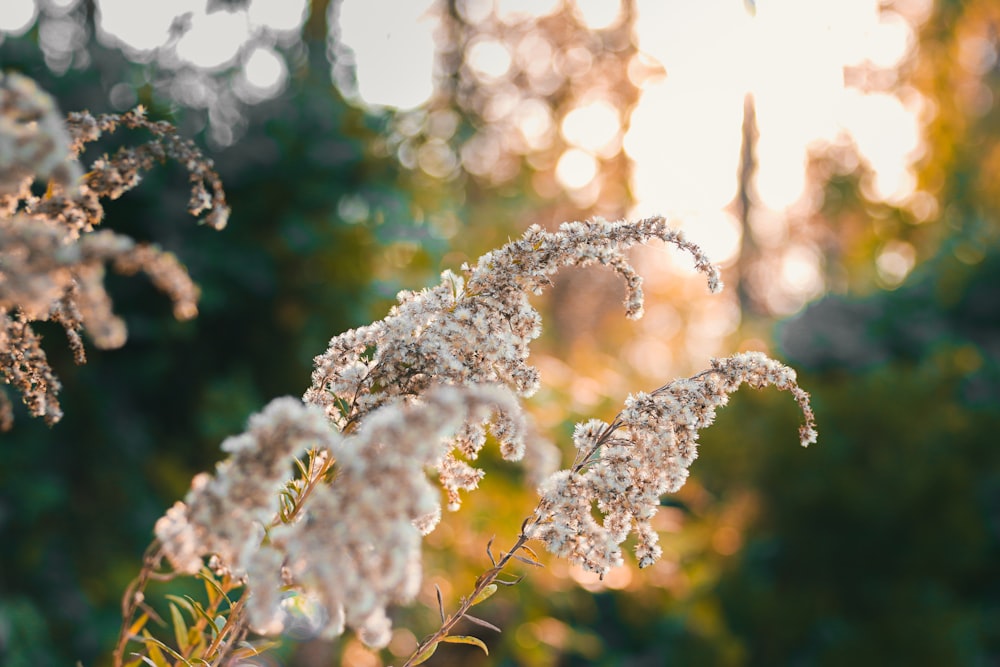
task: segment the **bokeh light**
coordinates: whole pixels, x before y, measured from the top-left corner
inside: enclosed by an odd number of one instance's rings
[[[14,35],[21,35],[34,23],[37,12],[34,0],[5,0],[3,9],[0,13],[0,33],[8,33]]]
[[[433,68],[435,44],[433,36],[434,22],[429,14],[433,0],[417,0],[401,3],[390,0],[345,0],[340,8],[340,24],[344,45],[354,53],[357,70],[358,95],[368,104],[401,108],[414,108],[428,100],[433,92]]]

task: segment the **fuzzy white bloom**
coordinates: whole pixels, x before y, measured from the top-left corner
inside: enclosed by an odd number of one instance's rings
[[[539,488],[542,500],[527,534],[544,542],[549,550],[601,575],[621,562],[620,544],[634,531],[637,536],[636,554],[641,568],[654,563],[662,553],[651,521],[664,494],[678,491],[688,478],[688,469],[697,456],[698,432],[714,421],[716,408],[726,404],[729,395],[745,383],[755,388],[773,386],[791,392],[804,414],[805,422],[799,433],[803,447],[816,441],[814,417],[806,393],[796,384],[794,371],[760,353],[750,352],[712,361],[711,368],[689,379],[680,379],[650,393],[639,392],[628,397],[622,412],[611,426],[595,420],[576,425],[574,444],[582,454],[573,470],[558,471]],[[601,523],[593,519],[590,511],[595,504],[604,517]]]
[[[357,629],[363,641],[372,646],[384,646],[390,636],[386,606],[413,599],[421,582],[421,540],[440,516],[440,494],[427,477],[428,469],[437,468],[446,489],[473,488],[481,476],[450,455],[452,438],[468,422],[482,423],[494,410],[515,411],[517,398],[501,386],[447,387],[431,387],[419,400],[396,400],[370,413],[355,432],[337,442],[330,451],[337,462],[335,483],[316,487],[301,520],[271,528],[268,549],[282,553],[289,580],[315,596],[331,614],[324,634],[334,636],[342,632],[345,625]],[[251,607],[252,617],[264,626],[280,616],[275,597],[264,595]],[[266,582],[275,580],[274,571],[262,578]],[[257,590],[252,574],[248,586]],[[512,423],[511,428],[522,429],[523,423]],[[511,432],[510,437],[520,439],[521,432]]]
[[[312,385],[303,400],[323,407],[330,419],[342,429],[350,429],[376,408],[401,396],[419,396],[435,383],[457,385],[500,384],[521,396],[530,396],[539,388],[539,372],[527,363],[530,342],[540,335],[540,316],[528,301],[528,294],[540,292],[561,267],[605,264],[623,276],[626,283],[626,315],[639,318],[642,310],[641,280],[623,253],[630,247],[658,238],[691,253],[698,269],[707,275],[711,289],[720,289],[719,273],[699,249],[667,226],[662,217],[654,217],[632,222],[608,222],[600,219],[562,224],[556,232],[546,232],[536,225],[528,229],[523,237],[481,257],[475,267],[463,266],[464,277],[445,270],[437,287],[417,292],[399,292],[398,303],[384,320],[333,337],[326,352],[316,357]],[[490,426],[506,460],[520,460],[525,451],[523,442],[508,438],[508,420],[524,420],[520,406],[494,414]],[[467,459],[474,459],[485,440],[474,423],[461,428],[455,446]],[[472,488],[474,472],[451,463],[443,468],[454,472],[450,506],[457,508],[457,488]],[[543,453],[532,460],[551,461],[555,456]]]
[[[388,606],[413,599],[421,582],[421,541],[441,519],[441,491],[427,476],[436,473],[450,510],[458,509],[461,492],[476,489],[484,473],[472,465],[491,434],[505,460],[532,459],[543,499],[526,527],[527,536],[543,540],[550,551],[602,574],[622,562],[621,543],[635,532],[640,566],[650,565],[663,553],[650,523],[662,494],[680,489],[696,456],[697,431],[712,422],[715,409],[744,382],[758,387],[772,384],[793,393],[807,415],[802,444],[816,440],[807,398],[789,368],[755,353],[714,361],[710,371],[629,397],[622,412],[611,424],[595,419],[577,425],[573,438],[578,460],[572,469],[550,474],[558,450],[537,440],[519,400],[538,388],[538,371],[527,364],[529,343],[540,334],[540,318],[526,298],[544,288],[558,268],[602,263],[624,276],[628,317],[639,317],[642,307],[641,281],[623,254],[628,247],[657,237],[690,252],[714,290],[720,286],[717,272],[698,249],[667,227],[661,217],[631,222],[564,223],[555,233],[531,227],[522,238],[482,257],[475,267],[463,267],[464,276],[445,271],[437,288],[398,294],[398,303],[384,320],[336,336],[316,362],[312,385],[301,402],[281,398],[251,420],[248,432],[223,443],[231,458],[218,465],[215,476],[197,476],[191,492],[158,522],[156,531],[175,569],[196,572],[208,553],[247,583],[250,627],[267,635],[290,630],[290,596],[325,608],[314,629],[331,638],[352,627],[369,646],[385,647],[391,635]],[[307,479],[289,482],[291,460],[309,448],[311,455]],[[280,514],[276,495],[282,488],[300,491],[294,512]]]
[[[178,571],[194,575],[201,569],[203,555],[216,554],[223,567],[242,577],[260,544],[266,527],[270,525],[279,509],[279,492],[290,477],[293,459],[309,449],[332,449],[340,437],[329,425],[321,411],[290,397],[274,399],[263,411],[250,418],[247,431],[224,441],[221,448],[231,456],[218,464],[214,476],[199,474],[194,480],[184,502],[178,502],[155,525],[154,532],[162,544],[166,556]]]
[[[22,182],[33,178],[52,179],[61,186],[72,189],[82,174],[79,164],[70,160],[70,137],[52,97],[40,89],[34,81],[16,73],[0,73],[0,195],[14,193],[21,189]]]
[[[81,332],[85,329],[98,348],[116,348],[126,341],[125,321],[115,316],[103,283],[107,264],[117,272],[130,275],[142,270],[173,300],[175,316],[184,320],[197,314],[198,290],[174,255],[107,230],[95,231],[104,216],[101,198],[116,198],[139,182],[142,171],[167,158],[176,159],[191,172],[192,196],[200,201],[189,208],[194,215],[211,208],[204,221],[217,228],[223,227],[228,212],[222,187],[212,167],[191,142],[180,138],[169,124],[146,121],[141,108],[131,112],[94,117],[87,113],[72,114],[64,121],[51,97],[25,76],[0,72],[0,335],[0,377],[19,392],[30,413],[54,424],[63,416],[58,399],[60,384],[32,327],[36,321],[52,321],[64,327],[76,363],[87,360]],[[86,172],[78,160],[85,146],[120,125],[148,130],[154,138],[138,148],[123,147],[112,157],[98,158]],[[0,390],[0,431],[10,428],[13,416],[9,398]],[[44,195],[35,194],[32,185],[46,185]]]

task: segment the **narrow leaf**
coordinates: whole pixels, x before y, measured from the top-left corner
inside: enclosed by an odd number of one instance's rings
[[[471,636],[457,635],[443,637],[442,642],[457,643],[473,645],[477,646],[483,650],[486,655],[488,655],[488,647],[480,639]]]
[[[195,613],[190,599],[181,597],[176,595],[166,594],[165,598],[173,602],[182,607],[193,617]]]
[[[158,654],[164,665],[168,664],[162,655],[161,651],[165,652],[186,665],[188,661],[180,654],[162,641],[157,639],[146,631],[143,631],[143,643],[145,643],[151,656],[156,656],[153,654]]]
[[[535,561],[539,561],[537,553],[530,547],[526,544],[522,544],[520,549],[527,552]]]
[[[205,584],[206,591],[208,596],[208,600],[210,605],[216,601],[220,597],[227,597],[225,592],[220,585],[215,579],[213,575],[206,569],[202,569],[198,576],[202,578]]]
[[[543,567],[543,564],[535,560],[522,556],[514,553],[512,557],[519,561],[532,566],[537,567]]]
[[[476,624],[489,629],[493,630],[497,632],[503,632],[500,628],[484,620],[467,613],[462,617]]]
[[[175,639],[178,647],[181,652],[185,652],[189,646],[188,637],[188,631],[186,623],[180,611],[179,607],[172,602],[169,606]]]
[[[497,591],[498,587],[496,583],[491,583],[480,591],[471,601],[471,605],[475,605],[484,601],[493,595]]]
[[[495,558],[492,552],[491,548],[495,538],[495,535],[490,538],[487,544],[486,549],[489,558],[493,566],[495,567],[497,563]]]
[[[129,637],[137,636],[144,627],[149,618],[148,614],[144,612],[139,617],[128,629],[127,633]]]
[[[308,478],[308,471],[305,464],[301,459],[295,457],[294,462],[303,478]]]
[[[141,640],[148,654],[148,658],[152,661],[155,667],[168,667],[169,665],[163,653],[160,649],[162,643],[155,639],[147,630],[143,630]],[[148,662],[144,657],[144,662]]]
[[[199,617],[206,620],[208,623],[214,627],[214,620],[212,616],[207,612],[201,604],[195,602],[193,606],[196,614]]]
[[[417,665],[424,663],[434,654],[438,645],[437,641],[420,652],[410,664]]]
[[[442,623],[446,622],[445,621],[445,610],[444,612],[442,593],[438,585],[435,584],[436,593],[440,616]]]

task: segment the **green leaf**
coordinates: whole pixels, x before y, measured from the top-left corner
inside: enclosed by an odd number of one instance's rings
[[[166,593],[165,598],[173,602],[182,607],[193,617],[195,614],[192,604],[192,600],[189,598],[183,598],[179,596]]]
[[[133,623],[128,629],[127,634],[130,637],[136,637],[144,627],[149,618],[148,614],[144,612]]]
[[[225,599],[230,608],[234,605],[222,586],[208,568],[203,568],[197,576],[203,579],[208,596],[209,604],[212,604],[221,597]]]
[[[491,583],[480,591],[473,599],[470,605],[475,605],[484,601],[493,595],[497,591],[498,587],[496,583]]]
[[[189,645],[189,638],[187,625],[179,608],[176,604],[172,603],[169,606],[175,639],[178,647],[181,652],[185,652]]]
[[[184,664],[190,664],[183,656],[160,640],[152,636],[147,630],[143,630],[141,641],[145,644],[152,658],[162,661],[162,665],[169,667],[169,664],[162,652],[167,653]]]
[[[483,650],[486,655],[489,655],[487,647],[481,640],[475,637],[462,635],[453,635],[442,638],[442,642],[455,643],[468,644],[477,646]]]
[[[435,652],[439,642],[435,642],[419,653],[410,664],[415,665],[421,664],[427,661]]]
[[[294,458],[294,464],[298,469],[303,478],[308,478],[308,470],[304,462],[299,458]]]
[[[204,619],[214,628],[214,620],[212,616],[207,612],[201,604],[195,602],[193,605],[196,615]]]

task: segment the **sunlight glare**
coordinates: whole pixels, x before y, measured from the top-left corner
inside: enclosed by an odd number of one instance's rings
[[[424,103],[433,93],[434,42],[433,33],[436,23],[428,14],[433,4],[433,0],[416,0],[412,2],[400,3],[393,0],[345,0],[340,9],[340,23],[344,44],[354,52],[357,66],[358,92],[363,101],[367,104],[400,108],[414,108]]]
[[[624,141],[624,149],[634,162],[632,185],[637,201],[637,209],[644,214],[678,215],[682,211],[709,211],[723,208],[735,196],[742,110],[742,97],[736,89],[689,85],[669,78],[665,81],[650,86],[644,91],[639,105],[632,113],[630,127]]]
[[[276,90],[283,86],[287,75],[287,71],[284,61],[273,49],[258,47],[248,56],[244,64],[245,76],[248,83],[262,93],[268,93]]]
[[[561,133],[569,143],[597,154],[605,154],[610,147],[617,153],[617,139],[619,134],[621,121],[618,111],[606,101],[600,100],[583,106],[578,106],[566,114],[561,125]]]
[[[34,0],[7,0],[4,9],[0,14],[0,33],[5,32],[17,36],[22,34],[32,26],[35,20],[37,9]]]
[[[776,314],[790,314],[796,311],[809,299],[818,295],[823,290],[823,278],[820,272],[820,258],[815,250],[799,246],[793,246],[786,251],[780,265],[778,279],[781,289],[768,291],[769,304]]]
[[[142,52],[151,51],[165,44],[169,37],[170,28],[178,17],[186,13],[195,13],[204,9],[204,0],[178,0],[168,3],[157,0],[98,0],[97,5],[97,15],[98,33],[104,33],[130,49]]]
[[[512,63],[511,55],[506,46],[496,40],[490,39],[476,39],[468,48],[466,53],[468,66],[484,81],[489,82],[499,79],[507,73]]]
[[[621,0],[573,0],[575,12],[581,23],[591,30],[600,30],[612,27],[621,19]]]
[[[557,163],[556,174],[557,178],[561,184],[570,189],[581,189],[588,185],[596,177],[598,170],[598,163],[591,154],[579,149],[571,149],[564,152]]]
[[[859,151],[870,163],[875,172],[874,190],[876,196],[891,201],[900,201],[912,193],[915,183],[909,168],[909,162],[918,155],[921,144],[921,135],[918,121],[896,96],[884,93],[863,94],[856,90],[846,90],[843,99],[842,113],[843,125],[856,141]]]
[[[895,66],[913,46],[912,28],[894,12],[880,12],[877,0],[850,0],[823,6],[791,0],[774,0],[759,5],[756,16],[751,19],[738,3],[710,0],[699,4],[638,0],[637,34],[642,51],[663,64],[668,74],[662,88],[647,86],[633,115],[624,146],[635,162],[634,188],[644,211],[669,205],[671,210],[727,207],[735,194],[735,170],[740,148],[740,101],[747,91],[754,93],[759,134],[757,188],[761,203],[774,210],[786,209],[802,197],[805,184],[805,164],[816,141],[834,141],[845,128],[855,138],[861,152],[877,171],[874,194],[899,200],[913,188],[906,169],[920,143],[915,115],[889,94],[866,95],[844,85],[844,67],[868,62],[881,67]],[[644,204],[649,195],[662,203],[659,207]],[[671,161],[684,163],[682,169],[669,166]]]
[[[908,243],[901,241],[894,240],[887,243],[885,247],[876,260],[876,267],[880,278],[885,286],[896,287],[903,281],[912,269],[916,260],[916,253],[914,247]]]
[[[721,210],[701,212],[684,217],[680,223],[686,237],[701,247],[714,264],[724,266],[735,258],[738,254],[742,237],[742,232],[739,222],[730,214]]]
[[[871,31],[869,37],[869,48],[866,57],[877,67],[889,68],[896,65],[913,49],[915,38],[912,28],[904,18],[895,12],[887,11],[880,16],[877,24]]]
[[[308,0],[251,0],[247,9],[248,17],[252,24],[267,26],[275,31],[288,32],[296,31],[304,22],[308,13]]]
[[[234,61],[250,34],[245,13],[241,11],[235,12],[221,10],[193,17],[190,29],[177,41],[176,50],[178,57],[198,67],[205,69],[213,69],[226,66]]]
[[[510,25],[526,20],[540,18],[551,14],[558,6],[560,0],[496,0],[494,10],[499,20]]]
[[[538,150],[550,146],[553,124],[549,106],[540,100],[532,98],[520,102],[514,113],[516,125],[528,148],[532,150]]]

